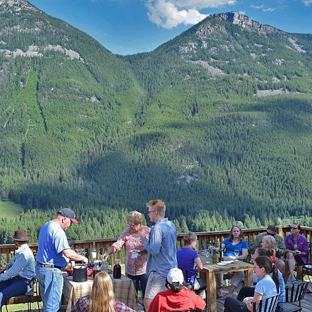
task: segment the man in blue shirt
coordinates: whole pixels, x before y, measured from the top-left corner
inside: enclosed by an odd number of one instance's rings
[[[148,213],[151,222],[155,223],[150,232],[149,241],[147,241],[145,237],[142,238],[144,246],[148,252],[148,256],[146,273],[150,275],[147,284],[143,303],[146,311],[148,311],[150,305],[157,293],[166,290],[165,284],[167,275],[170,269],[177,267],[176,250],[176,245],[177,233],[175,225],[165,217],[165,212],[166,208],[165,203],[158,199],[156,200],[152,200],[147,203]]]
[[[35,262],[33,253],[27,244],[31,237],[26,231],[22,230],[16,230],[13,239],[16,246],[17,250],[15,254],[14,261],[6,264],[0,271],[0,292],[0,308],[7,302],[7,300],[14,296],[23,295],[27,292],[27,290],[29,283],[35,276]]]
[[[69,228],[72,222],[78,223],[74,212],[68,208],[63,208],[57,214],[56,218],[44,224],[40,230],[38,242],[38,246],[36,272],[40,287],[41,295],[43,303],[44,312],[56,312],[60,309],[63,285],[63,277],[61,272],[61,268],[65,268],[70,260],[82,261],[84,263],[88,263],[88,259],[72,250],[69,245],[65,232],[67,228]]]

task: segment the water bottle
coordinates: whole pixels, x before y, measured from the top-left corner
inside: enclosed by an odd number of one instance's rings
[[[115,260],[116,263],[113,268],[113,278],[116,279],[120,279],[121,277],[121,267],[119,263],[121,261],[118,259]]]
[[[107,273],[108,275],[108,267],[107,260],[105,259],[102,260],[101,271]]]

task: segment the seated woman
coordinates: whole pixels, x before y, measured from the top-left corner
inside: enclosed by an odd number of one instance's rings
[[[271,235],[266,235],[262,237],[262,241],[261,244],[263,248],[267,249],[270,253],[272,261],[283,275],[284,277],[285,269],[285,262],[280,258],[276,256],[276,243],[275,238]]]
[[[231,297],[227,297],[224,303],[224,312],[253,311],[253,303],[259,303],[260,300],[265,300],[268,298],[273,297],[278,295],[280,286],[279,284],[278,271],[275,265],[273,265],[272,261],[269,257],[265,256],[260,256],[255,259],[254,267],[254,271],[257,276],[261,278],[260,281],[256,284],[254,294],[252,299],[244,299],[243,302]],[[270,275],[272,272],[272,278]]]
[[[294,275],[294,270],[296,265],[299,266],[309,263],[308,254],[309,256],[309,246],[307,240],[305,236],[300,234],[300,230],[301,228],[299,223],[293,223],[291,227],[291,234],[287,235],[285,239],[286,253],[286,257],[285,274],[284,279],[286,283],[290,274],[291,278],[291,282],[293,283],[297,281]]]
[[[195,233],[189,232],[183,238],[184,242],[184,246],[177,250],[177,255],[178,267],[182,270],[184,277],[185,283],[184,285],[196,291],[201,288],[206,286],[205,278],[196,278],[197,270],[203,269],[203,265],[198,253],[194,250],[197,243],[197,237]],[[200,291],[201,292],[197,292],[201,297],[205,299],[206,295],[205,289]]]
[[[110,277],[106,272],[101,272],[96,275],[92,286],[91,295],[84,296],[78,299],[75,305],[72,307],[71,312],[125,312],[136,312],[127,306],[123,303],[117,300],[115,300],[114,296],[113,285]]]
[[[223,241],[220,248],[224,249],[224,258],[229,258],[233,259],[234,258],[239,260],[243,260],[247,257],[249,248],[246,240],[243,240],[243,233],[238,225],[233,225],[231,229],[230,236]],[[244,272],[236,272],[231,280],[231,285],[227,296],[233,296],[234,291],[239,284],[244,278]],[[223,274],[217,274],[217,281],[218,285],[217,296],[218,298],[222,298],[221,288],[223,287],[222,283],[223,279]],[[236,249],[239,251],[239,255],[237,257],[235,254]]]
[[[278,306],[275,311],[282,311],[283,307],[284,307],[285,297],[285,285],[283,277],[280,271],[278,269],[278,274],[280,289],[278,301]],[[247,297],[252,297],[254,296],[255,286],[246,286],[241,288],[237,296],[238,301],[242,301]],[[270,252],[266,249],[259,247],[260,248],[256,248],[251,260],[253,262],[255,262],[255,259],[259,256],[265,256],[270,257]],[[260,278],[254,273],[254,284],[256,284],[259,282]],[[271,275],[272,278],[272,272],[270,275]]]
[[[206,305],[205,301],[201,297],[197,295],[191,290],[183,285],[184,279],[183,274],[181,270],[177,268],[173,268],[168,272],[166,286],[168,290],[158,293],[152,301],[150,306],[147,312],[162,312],[180,310],[188,310],[195,309],[200,311],[204,310]]]

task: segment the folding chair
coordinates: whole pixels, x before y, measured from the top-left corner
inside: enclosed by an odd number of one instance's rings
[[[303,299],[307,289],[309,282],[303,282],[298,284],[294,284],[290,286],[285,289],[285,301],[283,304],[283,312],[297,312],[302,311],[301,302],[302,298]]]
[[[189,280],[188,276],[189,274],[188,270],[180,268],[182,271],[184,276],[185,284],[188,287],[192,290],[197,294],[198,294],[202,291],[205,290],[206,294],[206,299],[207,297],[207,288],[206,284],[202,286],[198,289],[195,290],[194,287],[194,281],[193,283]]]
[[[266,312],[275,312],[278,302],[279,295],[276,295],[276,296],[268,298],[265,300],[260,300],[259,303],[255,302],[253,302],[253,311]]]

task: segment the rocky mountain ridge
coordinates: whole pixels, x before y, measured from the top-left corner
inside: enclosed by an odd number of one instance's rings
[[[17,12],[23,9],[37,10],[36,8],[27,1],[25,0],[0,0],[1,11],[10,13],[15,12]]]

